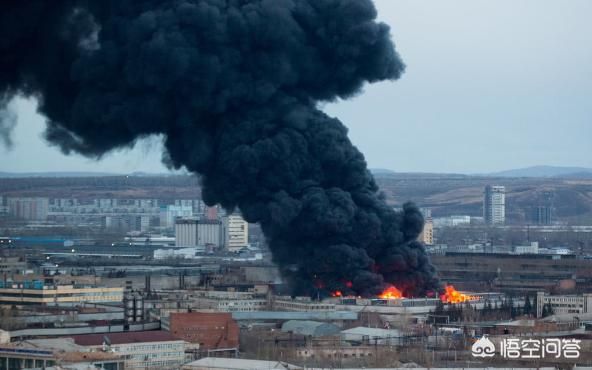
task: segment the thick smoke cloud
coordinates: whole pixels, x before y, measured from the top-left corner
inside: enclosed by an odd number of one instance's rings
[[[165,137],[165,160],[175,167],[184,166],[202,177],[204,200],[210,204],[218,203],[230,210],[238,208],[249,222],[260,222],[277,263],[298,294],[323,294],[334,290],[365,295],[376,293],[390,282],[414,296],[439,287],[435,272],[421,244],[415,241],[424,221],[416,206],[408,205],[400,212],[393,211],[384,201],[361,153],[350,143],[345,125],[317,109],[318,102],[352,97],[359,92],[364,83],[398,79],[405,68],[391,41],[388,26],[375,21],[377,14],[371,0],[161,0],[155,1],[86,0],[39,1],[5,0],[0,6],[0,94],[5,96],[22,95],[36,97],[40,102],[40,112],[48,118],[46,138],[67,153],[72,151],[96,158],[115,148],[133,145],[137,139],[159,133]]]
[[[2,145],[6,148],[11,148],[13,144],[11,137],[11,133],[16,125],[16,116],[14,112],[7,108],[7,104],[0,99],[0,145]]]

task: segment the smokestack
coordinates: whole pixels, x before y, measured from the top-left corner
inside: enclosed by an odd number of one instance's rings
[[[410,203],[397,213],[385,203],[360,151],[348,139],[346,126],[318,109],[318,103],[353,97],[368,82],[399,79],[405,68],[393,45],[388,25],[376,22],[376,10],[371,0],[201,0],[89,1],[85,0],[35,1],[6,0],[0,6],[0,96],[8,98],[18,95],[38,98],[40,113],[48,117],[46,138],[65,153],[76,152],[96,159],[114,149],[133,146],[137,140],[150,135],[162,135],[165,145],[164,162],[175,168],[184,167],[201,177],[204,201],[210,206],[220,204],[229,211],[239,208],[247,221],[260,223],[276,262],[296,294],[324,294],[338,289],[345,294],[376,294],[391,282],[408,295],[419,295],[440,286],[423,246],[415,241],[423,226],[422,214]]]

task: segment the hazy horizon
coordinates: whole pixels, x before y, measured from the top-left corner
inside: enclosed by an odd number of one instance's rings
[[[592,3],[584,0],[565,2],[541,0],[508,1],[461,0],[437,3],[419,0],[376,0],[380,19],[392,27],[393,40],[408,69],[399,81],[367,86],[364,93],[350,100],[325,104],[324,111],[341,119],[350,129],[350,138],[366,156],[370,168],[383,168],[398,172],[487,173],[540,165],[559,166],[592,167],[592,148],[588,143],[591,131],[592,106],[586,101],[592,88],[592,27],[588,20]],[[160,173],[168,171],[160,162],[161,146],[158,137],[139,142],[134,149],[114,152],[97,161],[75,155],[65,156],[41,139],[45,119],[34,112],[34,102],[20,99],[10,104],[19,117],[13,136],[13,149],[0,148],[0,172],[69,172]]]

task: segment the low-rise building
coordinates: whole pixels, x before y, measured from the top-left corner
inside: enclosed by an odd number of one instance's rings
[[[309,297],[298,297],[294,298],[288,297],[276,297],[273,302],[273,309],[283,311],[303,311],[307,312],[316,311],[335,311],[335,304],[330,303],[326,302],[312,301]]]
[[[537,295],[536,300],[537,317],[543,317],[543,311],[545,307],[550,308],[551,313],[559,315],[566,314],[581,314],[592,313],[592,293],[590,293],[579,295],[548,295],[543,292],[538,292]]]
[[[48,285],[41,281],[7,282],[0,281],[0,304],[13,305],[67,305],[75,305],[83,303],[115,303],[122,302],[123,294],[123,287],[117,287],[108,288],[104,287],[73,285]]]
[[[451,215],[453,216],[434,218],[433,221],[434,227],[438,228],[449,227],[454,227],[463,225],[467,225],[471,224],[471,216],[465,215]]]
[[[87,348],[76,344],[72,338],[60,338],[58,339],[34,339],[10,343],[0,344],[0,369],[4,369],[49,368],[55,366],[61,368],[68,368],[78,366],[78,368],[98,368],[108,370],[124,370],[124,359],[122,355],[117,353],[102,351],[92,351]]]
[[[185,356],[186,342],[176,338],[166,331],[145,331],[141,332],[132,332],[82,335],[72,337],[77,345],[89,349],[94,352],[105,352],[119,354],[125,359],[125,370],[138,370],[177,369],[185,363]]]
[[[267,300],[258,298],[242,299],[241,298],[233,299],[211,298],[201,297],[194,300],[194,307],[201,309],[209,309],[221,312],[244,312],[259,311],[268,309],[269,304]]]
[[[344,341],[353,343],[371,345],[399,345],[403,342],[402,339],[401,334],[398,330],[392,329],[387,329],[363,327],[357,327],[341,331],[341,336]]]
[[[18,257],[0,257],[0,273],[3,277],[5,273],[9,275],[16,274],[23,274],[27,269],[27,264],[24,258]]]
[[[158,249],[154,250],[153,255],[154,260],[164,259],[191,259],[195,258],[196,254],[203,250],[196,248],[168,248],[164,249]]]

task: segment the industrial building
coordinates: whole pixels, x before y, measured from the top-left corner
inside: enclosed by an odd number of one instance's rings
[[[175,229],[176,247],[200,247],[203,251],[208,246],[215,248],[221,248],[224,244],[224,229],[221,221],[217,220],[190,218],[181,218],[176,220],[175,225]]]
[[[110,287],[112,288],[90,286],[74,285],[49,285],[41,281],[37,280],[35,281],[26,281],[17,283],[0,281],[0,304],[13,305],[45,305],[43,306],[75,305],[83,303],[118,303],[122,302],[123,294],[123,288],[119,287]]]
[[[430,255],[432,262],[439,272],[442,279],[460,289],[474,291],[502,291],[529,292],[533,294],[539,291],[585,291],[592,288],[592,260],[579,258],[572,254],[512,254],[511,250],[507,253],[490,253],[448,252]]]
[[[170,333],[163,331],[146,331],[142,332],[132,332],[99,334],[79,335],[71,337],[75,344],[94,352],[113,352],[125,357],[125,370],[164,369],[177,369],[185,363],[185,358],[186,342],[173,337]]]
[[[542,317],[545,306],[549,308],[553,314],[561,315],[566,314],[585,314],[592,313],[592,293],[587,293],[580,295],[549,295],[539,291],[536,296],[536,315],[538,318]]]
[[[0,345],[0,369],[47,369],[57,367],[61,368],[92,369],[98,368],[108,370],[119,370],[128,369],[125,365],[125,360],[122,354],[104,351],[93,351],[83,346],[76,344],[72,338],[61,338],[57,339],[33,339],[9,343],[2,342]]]

